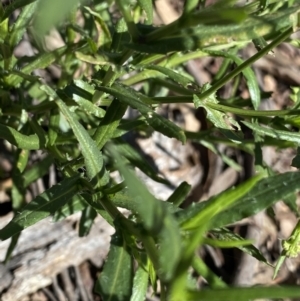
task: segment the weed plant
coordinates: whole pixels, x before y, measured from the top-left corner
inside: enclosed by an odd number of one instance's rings
[[[71,1],[14,0],[0,5],[0,92],[1,96],[0,137],[10,148],[14,158],[11,197],[15,217],[0,231],[0,240],[12,239],[7,254],[8,261],[22,231],[50,215],[57,222],[76,212],[82,211],[78,235],[87,235],[98,213],[115,228],[108,256],[94,290],[105,300],[144,300],[149,285],[155,292],[160,281],[160,299],[173,301],[192,300],[251,300],[259,298],[300,298],[300,289],[296,287],[230,287],[210,270],[195,251],[205,244],[217,247],[235,247],[268,264],[262,254],[248,241],[228,230],[226,226],[271,207],[277,201],[288,198],[298,217],[295,199],[300,186],[300,172],[276,174],[262,160],[262,147],[266,145],[297,148],[300,143],[299,88],[294,89],[292,105],[284,110],[268,111],[259,110],[262,94],[252,67],[253,63],[270,52],[283,41],[298,48],[299,42],[294,34],[299,28],[300,0],[239,1],[223,0],[209,6],[204,1],[186,0],[181,16],[169,25],[161,26],[153,25],[153,0]],[[136,166],[156,182],[168,183],[166,179],[159,177],[149,164],[128,143],[126,151],[120,146],[127,142],[123,138],[126,133],[154,132],[159,132],[184,144],[188,140],[205,145],[226,144],[254,156],[256,174],[245,182],[205,201],[183,209],[179,206],[189,194],[190,185],[184,181],[167,200],[160,200],[151,194],[134,172]],[[168,103],[193,103],[196,108],[203,108],[210,127],[207,131],[188,132],[156,112],[156,107]],[[188,61],[209,56],[224,58],[213,81],[199,87],[183,68]],[[53,163],[61,177],[59,183],[51,187],[30,202],[25,202],[25,193],[31,183],[45,176]],[[217,92],[227,83],[238,78],[244,78],[249,91],[249,100],[233,94],[229,99],[219,99]],[[291,237],[283,243],[283,250],[275,274],[286,257],[298,256],[299,225],[296,225]],[[15,49],[24,40],[29,41],[35,51],[33,56],[16,57]],[[51,51],[49,44],[49,31],[54,25],[64,45]],[[28,157],[37,149],[46,154],[42,161],[28,168]],[[252,42],[258,51],[246,60],[240,59],[239,52]],[[59,67],[61,74],[55,81],[42,76],[52,66]],[[197,273],[209,283],[207,289],[199,289],[194,278]],[[140,114],[135,119],[123,119],[129,106]],[[118,184],[111,175],[117,169],[123,180]],[[253,132],[253,137],[246,139],[243,134],[245,127]],[[119,211],[120,206],[130,211],[131,215],[127,218]],[[299,168],[299,154],[291,163]],[[206,237],[208,233],[214,233],[214,239]],[[167,88],[172,94],[160,93]],[[136,84],[141,84],[137,92]]]

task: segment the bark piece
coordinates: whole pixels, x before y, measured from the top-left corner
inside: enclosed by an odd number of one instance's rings
[[[0,281],[0,294],[2,301],[18,301],[23,297],[51,284],[56,275],[71,266],[78,266],[86,260],[90,260],[100,267],[108,252],[110,243],[110,237],[114,231],[112,227],[105,222],[102,218],[98,217],[95,221],[90,233],[87,237],[78,238],[78,232],[76,228],[76,222],[68,220],[52,224],[51,219],[46,219],[23,231],[18,244],[11,259],[6,266],[6,271]],[[9,242],[0,242],[0,260],[4,259],[7,247]],[[7,288],[7,282],[11,285]],[[6,288],[6,292],[1,292]]]

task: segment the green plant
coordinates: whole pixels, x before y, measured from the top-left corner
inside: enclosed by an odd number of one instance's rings
[[[110,253],[95,288],[104,300],[144,300],[149,281],[155,290],[157,278],[161,285],[161,300],[220,300],[299,297],[299,289],[278,287],[230,288],[207,268],[204,262],[194,252],[203,244],[240,248],[259,260],[267,262],[253,245],[224,227],[267,208],[287,196],[294,195],[300,188],[300,172],[275,173],[261,160],[261,146],[274,145],[278,147],[298,147],[300,142],[299,125],[299,92],[294,93],[294,105],[285,110],[271,111],[260,111],[261,93],[251,65],[284,41],[297,45],[297,41],[290,38],[291,34],[298,30],[299,1],[252,1],[242,6],[235,5],[235,1],[218,1],[215,5],[205,7],[205,1],[186,0],[181,18],[169,25],[158,27],[153,26],[152,0],[124,1],[93,1],[81,4],[77,1],[49,1],[19,0],[4,6],[0,3],[1,96],[0,137],[14,146],[12,150],[15,157],[12,196],[15,215],[12,221],[0,231],[0,240],[13,238],[7,254],[8,260],[22,230],[51,215],[57,219],[82,210],[79,235],[87,235],[97,212],[117,229],[112,238]],[[191,190],[188,183],[183,182],[166,202],[156,199],[136,176],[131,167],[137,166],[156,181],[166,183],[165,179],[160,178],[142,158],[134,159],[121,151],[122,137],[126,132],[154,130],[185,143],[187,139],[206,145],[228,144],[255,156],[257,174],[245,182],[206,201],[183,209],[179,207]],[[155,112],[156,106],[166,103],[194,103],[196,108],[202,107],[206,112],[206,119],[212,126],[205,132],[188,132]],[[200,87],[184,72],[177,72],[186,61],[206,56],[223,57],[224,61],[213,82]],[[24,197],[27,185],[44,176],[53,161],[61,175],[62,180],[26,205]],[[244,100],[239,97],[219,100],[215,92],[239,75],[245,78],[251,99]],[[54,22],[61,22],[63,18],[67,19],[58,28],[65,46],[49,52],[43,38]],[[15,58],[14,50],[27,32],[37,52],[33,57]],[[56,63],[62,71],[56,83],[42,79],[35,71],[46,68]],[[47,154],[44,160],[30,170],[26,170],[29,153],[34,150],[41,150]],[[191,267],[208,281],[210,289],[198,291],[189,273]],[[257,46],[257,53],[244,62],[236,53],[252,42]],[[124,120],[123,116],[129,106],[137,110],[140,116],[132,120]],[[286,242],[283,256],[289,256],[290,243],[298,245],[298,236],[293,234],[293,239]],[[254,139],[243,138],[242,125],[253,131]],[[176,96],[161,96],[159,85],[172,90]],[[117,184],[110,174],[117,169],[124,181]],[[10,25],[9,18],[15,10],[22,8],[16,20]],[[134,217],[126,218],[117,207],[127,208]],[[205,236],[210,232],[218,233],[218,239],[211,240]],[[108,10],[113,5],[118,9],[118,19]],[[77,12],[84,21],[81,27],[76,22]],[[138,83],[143,83],[143,89],[137,91],[132,87]],[[240,122],[233,119],[230,113],[240,117]],[[298,154],[293,165],[299,167]],[[134,259],[139,266],[133,270]],[[228,72],[232,62],[236,67]],[[128,144],[128,150],[134,153],[134,149]],[[81,67],[82,73],[75,77]],[[61,15],[56,15],[59,6]],[[290,131],[292,126],[298,130]]]

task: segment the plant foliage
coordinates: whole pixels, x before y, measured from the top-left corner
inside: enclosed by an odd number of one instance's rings
[[[264,263],[269,264],[260,252],[248,241],[228,230],[227,226],[268,208],[281,199],[293,195],[300,190],[300,172],[273,174],[260,158],[257,150],[266,145],[300,147],[299,98],[295,89],[295,104],[285,110],[273,111],[259,111],[262,95],[251,65],[284,41],[296,44],[290,36],[299,29],[300,1],[247,1],[242,6],[233,1],[218,1],[208,7],[204,1],[186,0],[182,14],[177,20],[167,25],[157,26],[153,23],[153,0],[123,1],[64,1],[16,0],[5,5],[0,3],[0,108],[0,138],[10,144],[15,159],[12,195],[14,217],[0,232],[1,241],[14,237],[8,252],[7,260],[22,230],[49,216],[56,220],[60,220],[75,212],[82,211],[79,234],[87,235],[97,213],[115,227],[116,231],[112,237],[110,251],[95,288],[104,300],[144,300],[149,284],[156,290],[156,281],[160,281],[160,300],[222,300],[268,298],[300,297],[300,289],[282,287],[230,288],[207,268],[204,262],[194,254],[204,243],[217,247],[237,247]],[[258,173],[245,182],[203,202],[181,209],[180,205],[186,198],[190,190],[189,183],[182,183],[164,203],[151,194],[134,172],[135,166],[156,182],[168,184],[125,139],[125,133],[149,132],[156,131],[185,145],[186,141],[198,142],[216,152],[217,143],[230,145],[255,156]],[[205,111],[210,128],[204,132],[188,132],[155,111],[157,106],[165,103],[191,103]],[[189,60],[209,56],[224,58],[223,64],[213,81],[201,87],[189,76],[180,71]],[[53,162],[59,172],[61,181],[26,204],[24,195],[30,183],[44,176]],[[220,99],[217,92],[237,76],[244,78],[250,97],[249,102],[240,98]],[[285,242],[281,259],[299,254],[299,229],[295,228],[292,237]],[[15,50],[27,36],[36,50],[32,56],[16,57]],[[191,268],[207,280],[209,288],[200,291],[191,280]],[[37,149],[45,153],[45,159],[37,165],[27,168],[29,155]],[[60,76],[54,81],[46,80],[42,71],[55,65],[60,68]],[[246,60],[240,59],[238,51],[252,43],[257,47],[257,52]],[[61,37],[62,47],[52,47],[49,41],[49,33],[54,31]],[[129,107],[138,111],[138,116],[130,121],[123,118]],[[128,218],[120,212],[119,207],[128,209],[135,218]],[[124,182],[116,183],[112,174],[117,169]],[[254,133],[254,138],[247,140],[244,136],[245,127]],[[172,94],[161,94],[163,88],[172,89]],[[222,154],[227,164],[238,165]],[[292,163],[299,168],[297,156]],[[137,91],[136,84],[143,87]],[[213,239],[206,236],[213,233]]]

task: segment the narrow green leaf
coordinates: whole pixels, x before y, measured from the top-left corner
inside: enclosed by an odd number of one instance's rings
[[[133,270],[133,265],[132,258],[126,248],[126,245],[123,238],[121,233],[117,232],[112,236],[111,245],[107,260],[104,265],[103,271],[98,279],[95,287],[95,291],[101,295],[104,301],[128,301],[130,298],[132,286]]]
[[[285,253],[283,253],[283,255],[282,253],[277,261],[274,271],[273,275],[273,279],[275,279],[277,276],[280,269],[282,265],[286,259],[287,257]]]
[[[211,121],[215,127],[219,128],[222,133],[229,139],[236,143],[241,143],[242,136],[242,132],[239,124],[231,117],[220,111],[213,109],[209,106],[210,103],[217,104],[218,102],[214,94],[203,101],[200,100],[197,95],[194,95],[193,101],[196,108],[203,107],[206,111],[207,115],[207,119]],[[201,92],[204,92],[209,89],[210,86],[206,84],[203,87]]]
[[[97,215],[97,213],[92,207],[88,206],[82,212],[81,218],[79,224],[79,237],[87,236],[89,233],[95,219]]]
[[[53,165],[54,161],[53,157],[49,155],[50,156],[47,156],[43,159],[37,163],[33,164],[30,169],[26,170],[24,174],[23,173],[24,181],[24,186],[26,187],[32,183],[33,182],[42,177],[47,173],[49,172],[49,169],[52,163]]]
[[[202,276],[208,283],[212,288],[226,288],[227,286],[228,285],[224,282],[209,269],[202,259],[197,256],[194,256],[192,264],[192,266],[198,274]]]
[[[93,97],[94,92],[95,94],[95,89],[93,85],[92,85],[88,82],[82,79],[75,79],[77,80],[73,80],[72,84],[69,86],[72,86],[72,88],[78,91],[81,91],[81,93],[77,93],[73,90],[71,90],[75,92],[73,93],[80,95],[86,99],[92,101]]]
[[[178,139],[180,141],[184,144],[186,140],[186,138],[182,129],[173,123],[166,119],[156,113],[143,102],[143,99],[147,99],[147,97],[138,92],[131,88],[118,84],[119,85],[114,84],[112,88],[101,86],[97,86],[97,90],[103,91],[112,95],[119,100],[132,107],[138,110],[146,119],[150,126],[151,126],[156,130],[169,137]]]
[[[263,175],[258,175],[238,186],[222,193],[206,202],[199,203],[198,205],[205,203],[208,203],[200,209],[196,214],[184,215],[184,221],[182,222],[178,218],[178,222],[181,222],[181,228],[184,230],[192,230],[185,244],[185,251],[178,266],[177,273],[178,276],[172,284],[171,295],[171,300],[179,300],[186,299],[185,294],[185,279],[187,270],[191,263],[196,249],[203,243],[203,237],[206,231],[211,227],[212,221],[228,208],[233,208],[235,203],[252,188],[254,187],[257,182],[261,179]],[[195,209],[196,205],[177,213],[180,214],[185,211],[189,212]]]
[[[8,42],[12,50],[19,43],[28,27],[31,20],[37,8],[38,4],[39,1],[36,1],[29,4],[24,7],[19,15],[17,20],[13,25],[8,36]]]
[[[216,248],[234,248],[243,247],[249,245],[250,245],[254,242],[250,240],[241,239],[239,240],[227,240],[229,241],[223,240],[219,240],[207,238],[203,238],[203,243]]]
[[[56,211],[66,203],[74,194],[78,192],[78,188],[76,184],[79,178],[79,174],[75,176],[64,180],[62,182],[52,187],[37,197],[33,200],[20,211],[4,228],[0,230],[0,239],[5,240],[20,232],[24,229],[32,225],[45,218]]]
[[[268,45],[266,41],[263,37],[258,37],[260,38],[253,39],[253,41],[252,41],[254,45],[257,50],[258,51],[259,51]]]
[[[103,186],[107,184],[108,180],[107,174],[103,166],[103,160],[102,153],[99,151],[95,142],[89,135],[88,133],[83,127],[77,120],[75,114],[71,112],[62,100],[56,98],[56,102],[64,116],[69,123],[81,147],[81,149],[85,162],[88,177],[91,180],[97,181],[97,185]],[[50,96],[57,95],[54,91],[49,92]],[[51,89],[49,86],[47,90]]]
[[[93,94],[95,91],[87,84],[89,83],[84,83],[83,81],[77,80],[71,84],[67,86],[63,89],[64,94],[71,99],[77,103],[79,107],[83,110],[88,114],[92,114],[97,117],[104,117],[106,111],[92,103]]]
[[[5,44],[5,40],[9,32],[9,24],[8,19],[7,19],[3,21],[0,21],[0,40],[1,44],[0,49],[0,53],[1,53],[4,60],[9,59],[10,57],[10,53],[9,44],[8,46],[6,42]],[[1,16],[3,13],[3,8],[1,2],[0,3],[0,20],[1,20]]]
[[[119,60],[121,57],[121,51],[123,50],[123,43],[125,42],[129,42],[130,40],[130,36],[127,29],[127,25],[124,19],[125,18],[120,18],[117,22],[115,26],[115,30],[113,34],[112,42],[111,47],[111,52],[116,54],[119,53],[120,55],[120,56],[115,55]]]
[[[149,265],[149,275],[150,283],[152,287],[154,292],[157,292],[157,275],[152,262],[150,262]]]
[[[242,70],[242,72],[246,80],[248,87],[251,100],[253,106],[255,110],[257,110],[260,104],[261,100],[260,91],[256,77],[256,76],[250,66]],[[229,58],[235,62],[238,66],[242,64],[243,62],[244,61],[237,56],[227,52],[215,51],[209,51],[208,53],[212,55],[220,56],[225,58]]]
[[[13,11],[17,10],[18,8],[22,8],[31,3],[38,1],[39,0],[16,0],[12,2],[5,7],[4,13],[1,19],[1,21],[0,23],[7,18],[13,13]]]
[[[161,279],[167,282],[171,280],[174,276],[175,271],[180,260],[181,254],[181,241],[180,230],[179,226],[176,221],[172,215],[169,214],[165,216],[163,223],[163,227],[161,231],[158,236],[159,246],[159,251],[158,255],[159,257],[160,271],[159,275]]]
[[[250,123],[246,121],[242,121],[242,123],[243,123],[248,127],[259,134],[264,135],[281,140],[293,142],[299,145],[300,145],[300,133],[294,132],[285,131],[281,130],[277,130],[258,125],[259,124]]]
[[[135,274],[133,282],[132,293],[130,300],[131,301],[143,301],[146,299],[146,295],[148,287],[149,276],[148,273],[144,267],[139,265],[139,266]]]
[[[282,286],[280,287],[276,286],[272,286],[264,287],[254,286],[256,287],[235,288],[231,287],[226,289],[205,290],[199,291],[189,291],[185,299],[187,301],[220,301],[218,300],[227,301],[238,300],[245,301],[268,298],[269,299],[273,298],[277,299],[282,298],[300,298],[300,291],[299,287],[295,286]]]
[[[24,73],[18,70],[11,70],[6,73],[13,76],[16,76],[27,81],[31,83],[35,83],[39,81],[40,81],[40,77],[39,76],[31,75]]]
[[[122,181],[117,184],[113,185],[110,187],[103,190],[103,193],[107,195],[110,194],[118,193],[123,192],[124,192],[124,191],[126,187],[126,185],[124,181]]]
[[[4,261],[5,265],[9,261],[14,250],[17,245],[21,233],[18,233],[14,235],[11,238],[11,239],[10,243],[7,249]]]
[[[19,172],[23,174],[24,171],[26,167],[28,162],[29,154],[30,152],[27,150],[21,150],[18,155],[19,156],[17,161],[16,163],[16,167],[19,171]]]
[[[236,187],[230,189],[216,196],[205,202],[205,207],[201,208],[195,216],[191,216],[182,223],[182,228],[186,230],[190,230],[195,229],[201,225],[210,222],[211,224],[212,219],[217,222],[219,221],[219,217],[222,213],[224,214],[224,210],[230,208],[229,212],[232,212],[233,204],[240,200],[245,194],[253,188],[256,184],[264,175],[261,174],[254,177]],[[228,216],[228,211],[225,211]]]
[[[79,60],[83,62],[84,62],[95,65],[111,65],[111,64],[107,59],[106,57],[96,54],[91,55],[85,54],[79,51],[76,51],[75,53],[75,57]]]
[[[66,204],[57,210],[55,212],[53,216],[53,221],[55,222],[60,221],[73,214],[77,212],[79,212],[85,209],[88,205],[82,197],[81,195],[74,195]]]
[[[300,190],[300,172],[288,172],[286,173],[272,176],[262,180],[252,189],[243,197],[239,199],[235,206],[230,209],[232,210],[225,211],[219,214],[214,220],[212,224],[213,228],[221,227],[230,224],[247,217],[255,214],[271,206],[276,202],[280,200],[286,196],[292,193]]]
[[[297,196],[294,192],[290,194],[285,196],[283,199],[283,201],[295,215],[298,219],[300,217],[299,214],[298,206],[297,201]]]
[[[129,160],[129,161],[133,166],[137,167],[144,173],[156,182],[161,183],[166,185],[170,185],[169,181],[157,175],[158,171],[146,160],[148,159],[144,157],[137,151],[127,143],[123,141],[119,140],[118,139],[117,147],[120,154]]]
[[[225,226],[253,215],[273,205],[275,202],[280,200],[287,195],[300,190],[300,172],[287,172],[287,173],[271,176],[260,181],[245,195],[239,199],[231,209],[220,213],[214,218],[210,227],[211,229]],[[179,221],[188,221],[199,212],[201,212],[210,203],[215,199],[213,198],[205,202],[200,203],[178,212],[177,214]]]
[[[212,24],[216,26],[219,25],[223,25],[234,24],[243,22],[247,18],[247,14],[244,7],[230,7],[230,2],[236,2],[232,1],[225,0],[227,1],[218,1],[215,5],[207,7],[203,9],[192,14],[187,15],[179,24],[185,27],[188,26],[195,26],[199,24],[211,25]],[[224,5],[220,5],[221,2]]]
[[[246,20],[239,24],[235,24],[205,25],[201,24],[197,26],[185,28],[180,28],[180,23],[176,26],[172,25],[176,30],[171,34],[162,34],[163,30],[151,32],[148,39],[146,38],[144,43],[138,43],[124,44],[129,48],[140,52],[153,53],[168,53],[174,51],[191,51],[196,49],[209,47],[217,45],[221,45],[222,49],[228,48],[236,45],[240,42],[246,42],[258,37],[262,37],[267,35],[270,33],[279,32],[289,27],[293,26],[293,18],[290,17],[299,11],[299,5],[295,5],[294,7],[288,8],[283,8],[276,12],[264,15],[259,17],[257,16],[254,17],[248,16]],[[197,17],[192,23],[201,21],[201,18]],[[211,23],[212,18],[205,18]],[[155,35],[156,40],[152,40]],[[209,17],[207,13],[205,17]],[[166,31],[170,29],[169,26]]]
[[[163,37],[174,36],[172,35],[178,36],[179,32],[183,29],[194,27],[199,27],[200,24],[211,25],[212,23],[215,27],[219,25],[223,25],[234,24],[243,21],[247,15],[242,7],[236,7],[234,8],[230,7],[229,2],[232,7],[234,0],[219,1],[214,5],[209,6],[205,7],[202,2],[202,9],[197,10],[197,12],[191,13],[191,12],[197,6],[196,1],[192,0],[192,1],[185,1],[184,11],[181,17],[166,26],[154,30],[147,35],[145,41],[150,42],[154,42],[161,39]],[[219,4],[223,2],[222,9],[220,9],[221,5]],[[202,31],[205,33],[205,30]]]
[[[50,100],[51,101],[56,100],[58,97],[59,99],[59,97],[56,92],[57,91],[55,91],[48,85],[42,85],[38,88],[41,88],[39,89],[43,91],[49,96]]]
[[[136,213],[138,213],[140,217],[145,228],[150,231],[159,232],[163,226],[163,219],[165,215],[165,210],[161,204],[148,190],[144,185],[136,176],[133,171],[128,168],[124,163],[117,151],[117,148],[114,146],[109,146],[109,151],[112,157],[114,158],[116,167],[124,178],[124,179],[128,186],[128,190],[132,198],[131,201]]]
[[[114,224],[114,220],[111,216],[106,207],[105,209],[101,204],[101,202],[104,197],[100,192],[100,196],[98,193],[92,195],[87,193],[82,193],[82,199],[101,216],[112,226],[116,226]]]
[[[203,137],[201,137],[199,142],[205,147],[217,155],[221,157],[222,161],[228,165],[230,167],[237,171],[242,171],[242,167],[239,164],[219,150],[216,145],[208,140],[204,140]],[[201,132],[200,133],[201,135]]]
[[[65,46],[51,52],[40,54],[37,55],[34,60],[29,63],[20,70],[23,74],[28,74],[32,72],[37,69],[44,69],[50,65],[56,60],[59,58],[61,58],[63,54],[68,50],[67,46]],[[5,82],[7,85],[15,87],[23,81],[23,78],[17,75],[13,74],[11,74],[5,78]]]
[[[32,130],[39,138],[40,143],[45,147],[48,143],[48,137],[45,131],[44,130],[34,117],[29,120],[29,123]]]
[[[26,189],[24,186],[24,181],[22,175],[16,171],[14,171],[13,184],[11,192],[12,202],[12,206],[14,210],[14,211],[19,210],[25,203],[25,199]]]
[[[186,182],[182,182],[176,189],[168,199],[167,202],[169,202],[173,204],[177,207],[185,200],[191,189],[191,185],[190,185]]]
[[[168,68],[162,66],[154,65],[150,65],[148,66],[143,67],[143,69],[155,70],[163,74],[179,84],[186,88],[191,87],[192,87],[195,89],[199,89],[193,80]]]
[[[217,238],[223,241],[234,242],[241,242],[246,241],[242,237],[235,233],[225,228],[220,228],[222,229],[216,229],[211,231],[216,237]],[[263,262],[268,265],[271,265],[259,250],[253,245],[252,245],[250,241],[250,244],[246,245],[235,246],[244,252],[255,258],[260,261]]]
[[[173,285],[173,289],[172,294],[175,295],[180,293],[184,286],[184,281],[183,283],[184,276],[192,260],[194,253],[196,249],[203,241],[203,237],[205,233],[209,228],[214,217],[218,216],[218,213],[223,212],[228,208],[232,208],[234,203],[241,197],[246,193],[261,179],[263,175],[257,175],[237,187],[224,192],[220,194],[211,200],[208,205],[195,215],[181,224],[181,228],[184,230],[192,230],[187,242],[186,243],[185,252],[182,257],[178,272],[180,276],[176,280]]]
[[[7,140],[10,143],[18,148],[28,150],[35,150],[43,148],[44,146],[40,140],[39,139],[37,135],[31,135],[27,136],[20,133],[14,129],[8,126],[2,125],[0,123],[0,138]]]
[[[12,176],[13,184],[11,192],[12,204],[14,215],[26,205],[25,194],[26,196],[26,188],[24,179],[23,174],[24,176],[24,171],[27,165],[29,156],[29,150],[22,150],[18,149],[15,154],[15,160],[13,168]],[[7,249],[4,261],[6,263],[8,262],[18,242],[21,233],[16,233],[18,234],[13,235],[8,248]],[[25,126],[25,132],[29,130],[29,126]]]
[[[24,177],[24,169],[26,168],[28,161],[29,155],[29,151],[27,150],[19,150],[21,149],[17,150],[15,156],[15,160],[12,175],[13,184],[12,189],[12,204],[14,211],[19,210],[27,203],[25,201],[26,189]]]
[[[54,145],[58,136],[60,119],[60,115],[58,111],[56,110],[51,110],[49,124],[48,137],[49,145],[52,146]]]
[[[119,184],[103,190],[103,193],[101,193],[101,197],[103,194],[118,207],[125,208],[129,210],[136,211],[134,204],[132,204],[132,198],[128,190],[129,189],[124,188],[124,184],[123,181],[121,185],[123,187],[120,191]],[[98,198],[94,193],[93,197],[94,197]]]
[[[117,138],[122,136],[127,133],[131,131],[137,131],[141,130],[142,132],[143,128],[146,132],[147,125],[146,122],[143,117],[143,120],[138,119],[136,120],[132,120],[126,121],[122,120],[120,124],[116,130],[114,132],[113,138]]]
[[[139,204],[137,202],[133,201],[133,198],[131,192],[127,189],[129,188],[124,188],[120,191],[118,187],[115,188],[119,191],[113,193],[114,187],[106,189],[103,192],[107,198],[111,201],[118,207],[124,208],[129,210],[133,212],[138,212],[137,204]],[[166,211],[172,214],[180,209],[167,202],[159,202],[160,205],[164,207],[164,211]],[[124,183],[122,183],[123,187]]]
[[[104,117],[101,121],[100,124],[94,134],[93,137],[99,149],[102,149],[103,147],[106,143],[108,141],[113,137],[114,133],[120,122],[127,109],[127,104],[125,104],[116,99],[114,99],[111,104],[108,108]]]

